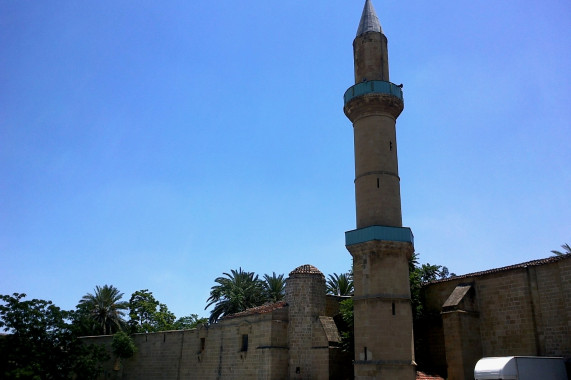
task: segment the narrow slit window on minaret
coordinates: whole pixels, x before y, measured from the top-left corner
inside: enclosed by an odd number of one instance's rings
[[[392,151],[393,144],[391,140],[389,145],[390,147],[390,151]]]
[[[380,186],[380,180],[381,179],[377,178],[377,188],[381,187]]]
[[[396,315],[396,307],[395,302],[392,302],[392,314],[393,316]]]

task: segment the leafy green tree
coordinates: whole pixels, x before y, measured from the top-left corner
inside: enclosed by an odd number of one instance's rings
[[[208,324],[208,318],[201,318],[196,314],[191,314],[188,316],[182,317],[177,320],[174,325],[174,329],[179,330],[187,330],[197,328],[198,326]]]
[[[206,309],[214,304],[209,320],[210,323],[214,323],[223,316],[243,311],[249,308],[259,306],[265,303],[264,288],[263,282],[252,272],[247,272],[239,268],[239,270],[233,270],[229,273],[223,273],[224,277],[219,277],[215,279],[217,285],[211,286],[210,296],[207,300]]]
[[[145,289],[133,293],[129,301],[129,322],[130,330],[134,333],[139,333],[163,331],[175,329],[175,315],[169,311],[167,306],[157,301],[149,290]]]
[[[341,342],[341,347],[344,351],[348,352],[353,353],[352,357],[354,357],[354,308],[353,299],[349,298],[344,300],[340,302],[340,310],[341,318],[343,322],[343,326],[340,330]]]
[[[263,284],[264,290],[264,296],[267,302],[275,303],[284,299],[285,297],[285,280],[283,274],[277,275],[274,271],[271,276],[267,274],[264,275],[264,280]]]
[[[122,365],[122,360],[132,357],[136,353],[137,349],[135,344],[132,338],[128,334],[123,331],[119,331],[113,335],[111,346],[113,354],[115,355],[115,359],[114,370],[119,371]]]
[[[454,273],[450,273],[447,267],[439,265],[432,265],[428,263],[419,265],[418,260],[418,254],[415,252],[409,262],[409,272],[410,282],[411,298],[413,317],[416,320],[422,317],[424,313],[423,302],[421,291],[422,285],[433,281],[443,279],[455,275]]]
[[[111,345],[113,354],[117,356],[118,358],[123,359],[130,358],[135,354],[137,350],[134,342],[130,336],[126,332],[121,331],[113,335],[112,343]]]
[[[352,277],[351,273],[345,273],[341,274],[333,273],[335,274],[330,274],[326,282],[326,286],[327,294],[335,295],[340,296],[348,296],[353,294],[354,290],[354,286]]]
[[[111,285],[105,285],[102,287],[96,286],[94,294],[89,293],[84,296],[78,304],[77,309],[85,313],[90,319],[94,328],[99,334],[108,335],[122,330],[125,324],[124,318],[125,314],[124,310],[128,309],[128,302],[120,301],[123,295],[118,289]]]
[[[36,299],[24,300],[25,294],[15,293],[11,296],[5,294],[0,296],[0,326],[8,334],[0,338],[0,378],[7,379],[70,379],[75,376],[82,379],[96,379],[102,369],[101,363],[108,358],[104,348],[99,346],[81,344],[73,332],[72,326],[67,322],[72,317],[72,312],[62,310],[50,301]]]
[[[88,304],[76,304],[76,309],[70,312],[70,316],[71,324],[74,335],[79,336],[87,336],[100,335],[101,331],[100,327],[96,324],[91,314],[88,309]]]
[[[571,246],[567,243],[564,244],[560,246],[563,250],[564,251],[552,250],[551,251],[552,253],[557,256],[561,256],[571,254]]]

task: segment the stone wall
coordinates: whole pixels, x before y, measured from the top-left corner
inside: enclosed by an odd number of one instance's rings
[[[343,297],[329,297],[326,302],[324,275],[315,267],[304,265],[291,272],[286,285],[286,302],[260,306],[227,317],[215,324],[192,330],[172,331],[133,335],[138,350],[134,357],[124,360],[120,367],[114,358],[105,363],[102,379],[156,380],[161,379],[264,379],[284,380],[289,379],[352,379],[352,359],[338,349],[339,333],[333,318],[326,312],[337,313],[339,306],[334,304]],[[110,353],[112,336],[83,337],[85,343],[104,344]]]
[[[123,361],[121,370],[114,369],[115,360],[111,359],[106,364],[103,378],[142,379],[287,379],[288,354],[287,343],[287,307],[269,313],[252,315],[223,321],[214,325],[193,330],[173,331],[145,334],[134,334],[134,340],[138,350],[134,357]],[[110,349],[112,337],[84,337],[85,343],[105,344]]]
[[[474,364],[483,356],[513,356],[518,355],[571,357],[571,256],[562,256],[529,262],[498,269],[451,278],[426,285],[423,290],[427,320],[418,322],[424,327],[416,329],[417,338],[423,342],[419,356],[422,365],[428,366],[451,379],[472,379]],[[445,358],[437,353],[445,351]]]

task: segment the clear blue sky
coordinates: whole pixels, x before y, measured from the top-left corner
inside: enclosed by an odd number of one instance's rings
[[[238,267],[258,273],[288,273],[300,264],[313,264],[327,274],[349,270],[351,257],[344,247],[344,232],[355,228],[352,125],[343,114],[342,93],[353,84],[352,47],[364,0],[266,1],[64,1],[0,0],[0,293],[26,292],[30,297],[48,299],[69,310],[97,285],[113,284],[128,296],[138,289],[148,289],[179,317],[192,313],[207,316],[204,306],[215,277]],[[571,68],[571,4],[568,0],[476,2],[472,1],[373,1],[389,43],[391,81],[404,84],[405,109],[397,123],[404,225],[412,228],[421,262],[447,265],[451,272],[462,274],[550,256],[550,251],[571,240]]]

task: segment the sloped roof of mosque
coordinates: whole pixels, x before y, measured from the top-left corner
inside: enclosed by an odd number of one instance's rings
[[[313,266],[309,264],[305,264],[305,265],[300,266],[290,272],[289,276],[300,274],[312,274],[324,276],[322,272],[314,266]]]
[[[379,32],[383,33],[381,25],[374,8],[371,0],[366,0],[357,32],[357,37],[365,33],[370,31]]]
[[[476,277],[489,274],[513,270],[520,269],[524,269],[528,267],[543,265],[557,262],[562,260],[571,259],[571,254],[563,254],[565,255],[546,257],[548,258],[539,259],[513,265],[481,271],[458,276],[454,276],[442,279],[429,282],[426,285],[461,279]]]
[[[284,301],[280,301],[275,303],[262,305],[257,307],[250,308],[243,311],[225,316],[221,319],[231,319],[246,316],[258,314],[262,314],[269,313],[273,311],[287,306],[287,303]]]

